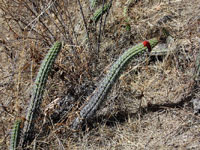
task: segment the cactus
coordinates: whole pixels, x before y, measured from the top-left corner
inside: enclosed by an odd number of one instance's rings
[[[73,121],[72,126],[73,129],[77,129],[83,122],[83,121],[88,119],[92,117],[96,111],[106,95],[119,74],[119,73],[127,62],[134,56],[145,51],[147,49],[149,50],[148,44],[152,49],[158,42],[159,41],[155,38],[152,39],[144,42],[133,47],[129,49],[120,56],[117,60],[112,66],[108,73],[103,80],[102,80],[97,88],[89,99],[88,101],[81,110],[79,116]]]
[[[92,18],[90,19],[94,22],[97,23],[99,20],[101,16],[102,15],[111,7],[111,3],[107,3],[107,5],[106,3],[102,9],[102,7],[96,10]]]
[[[20,141],[23,146],[29,139],[31,134],[30,133],[31,131],[34,127],[34,123],[33,123],[36,118],[38,110],[40,106],[42,99],[46,83],[48,77],[48,73],[49,73],[56,58],[58,54],[61,49],[61,42],[56,42],[50,50],[44,59],[42,63],[36,78],[33,89],[33,92],[28,110],[26,117],[25,124],[24,122],[23,136]]]
[[[10,150],[16,150],[18,146],[19,142],[20,138],[19,140],[20,136],[20,133],[21,129],[20,131],[21,120],[16,120],[14,126],[12,130],[11,137],[10,146]]]
[[[127,2],[125,4],[123,11],[123,15],[125,19],[125,22],[126,26],[125,24],[126,31],[130,32],[131,30],[130,20],[131,20],[129,16],[129,8],[130,6],[133,2],[133,0],[127,0]]]
[[[90,2],[90,8],[93,9],[95,8],[97,4],[97,0],[89,0]]]

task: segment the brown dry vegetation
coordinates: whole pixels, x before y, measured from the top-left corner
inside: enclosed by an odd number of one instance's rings
[[[26,110],[30,97],[31,87],[41,61],[54,41],[58,40],[62,40],[64,44],[62,50],[57,59],[52,72],[48,79],[43,102],[41,108],[41,115],[45,108],[45,106],[55,99],[70,94],[74,96],[80,104],[89,96],[98,82],[109,67],[108,64],[112,63],[124,50],[137,43],[150,38],[157,36],[162,28],[166,28],[175,40],[173,44],[175,52],[161,59],[151,61],[148,66],[138,61],[139,66],[135,68],[136,64],[135,61],[130,63],[125,69],[120,77],[116,82],[106,99],[106,101],[99,110],[95,119],[91,121],[86,129],[75,132],[70,130],[68,126],[70,115],[61,123],[57,123],[49,125],[49,132],[44,134],[41,126],[44,115],[38,120],[37,135],[34,141],[30,146],[32,149],[35,144],[37,149],[157,149],[200,149],[200,119],[199,115],[194,115],[190,102],[194,98],[199,96],[199,84],[194,83],[194,77],[196,56],[199,52],[200,34],[200,0],[139,0],[130,5],[129,10],[130,23],[131,31],[126,30],[127,23],[123,14],[123,10],[127,0],[118,0],[114,1],[107,18],[105,29],[102,33],[100,49],[97,53],[97,39],[99,32],[99,23],[95,26],[91,24],[88,28],[90,35],[90,44],[85,40],[86,32],[77,1],[59,0],[52,4],[50,0],[35,1],[36,8],[31,1],[13,0],[0,0],[1,13],[0,22],[0,101],[0,150],[9,149],[10,133],[14,120],[25,116]],[[81,1],[82,6],[87,24],[93,12],[89,10],[88,1]],[[72,111],[71,114],[76,112]]]

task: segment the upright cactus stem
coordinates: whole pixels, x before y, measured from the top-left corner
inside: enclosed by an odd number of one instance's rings
[[[131,48],[126,51],[118,58],[116,62],[114,62],[111,68],[108,73],[103,80],[102,80],[97,88],[92,95],[88,100],[84,106],[81,110],[79,116],[73,121],[72,126],[73,129],[77,129],[83,122],[85,120],[87,120],[92,117],[98,108],[101,103],[104,99],[109,90],[119,74],[122,69],[127,62],[136,55],[143,52],[148,49],[149,52],[158,42],[159,41],[155,38],[153,38],[148,41],[144,41],[144,42],[137,45]]]
[[[50,50],[44,59],[42,63],[38,73],[33,87],[33,91],[30,103],[26,117],[25,123],[24,124],[23,135],[20,142],[23,146],[29,140],[31,136],[31,132],[34,127],[34,120],[36,119],[38,110],[40,106],[42,99],[48,76],[48,74],[50,71],[58,54],[61,49],[62,45],[61,42],[56,42]]]
[[[18,146],[20,138],[20,130],[21,120],[16,120],[12,130],[11,137],[10,146],[10,150],[16,150]]]

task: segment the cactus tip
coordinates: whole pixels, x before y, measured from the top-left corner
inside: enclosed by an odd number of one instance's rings
[[[148,48],[148,52],[151,52],[151,46],[149,42],[150,41],[144,41],[143,43],[144,47],[147,47]]]

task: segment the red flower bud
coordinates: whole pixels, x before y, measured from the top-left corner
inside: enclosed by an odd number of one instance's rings
[[[151,52],[151,46],[149,42],[148,41],[144,41],[143,43],[144,47],[147,47],[148,48],[148,52]]]

